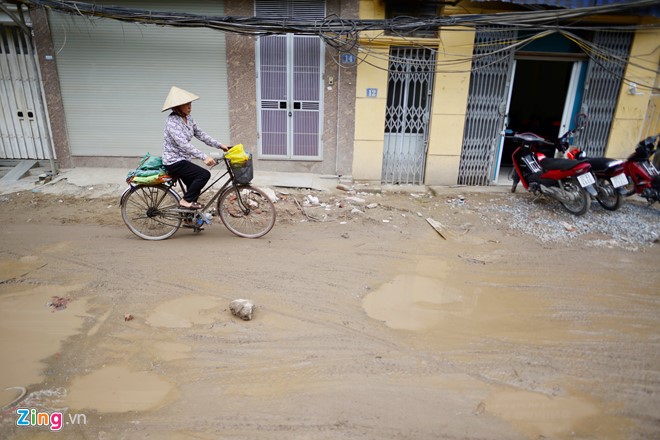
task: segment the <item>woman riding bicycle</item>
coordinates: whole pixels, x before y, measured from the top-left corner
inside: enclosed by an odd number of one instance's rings
[[[191,140],[193,136],[211,147],[227,151],[229,147],[217,141],[200,129],[190,115],[192,106],[191,102],[197,100],[198,96],[177,87],[173,86],[166,99],[162,111],[172,110],[166,121],[164,132],[163,152],[162,160],[166,170],[171,175],[182,180],[186,187],[186,191],[180,203],[181,208],[198,209],[202,207],[197,201],[202,189],[209,179],[211,175],[209,171],[191,162],[192,158],[202,159],[207,166],[212,166],[216,164],[215,160],[193,146]]]

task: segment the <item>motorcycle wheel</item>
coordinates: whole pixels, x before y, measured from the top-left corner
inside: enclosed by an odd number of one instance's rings
[[[512,181],[511,193],[515,193],[516,192],[516,188],[519,182],[520,182],[520,178],[515,170],[515,168],[512,172],[511,176],[513,183]]]
[[[574,200],[570,202],[561,202],[565,209],[576,216],[580,216],[585,214],[589,210],[591,202],[591,198],[588,192],[580,186],[576,179],[571,179],[562,181],[562,186],[564,190],[574,195]]]
[[[598,179],[598,194],[596,198],[599,204],[606,210],[615,211],[620,208],[623,200],[622,196],[612,184],[609,179]]]

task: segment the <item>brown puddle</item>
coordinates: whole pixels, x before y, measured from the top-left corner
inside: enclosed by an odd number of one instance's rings
[[[485,401],[485,412],[501,418],[510,423],[529,438],[591,438],[595,435],[599,438],[621,439],[626,438],[626,430],[630,425],[629,421],[619,417],[603,414],[602,409],[599,404],[586,397],[581,397],[573,395],[551,397],[540,393],[519,390],[501,389],[489,396]]]
[[[173,386],[167,381],[159,376],[145,372],[132,372],[122,366],[108,366],[84,376],[74,379],[69,388],[69,392],[65,401],[66,405],[74,409],[90,409],[105,412],[143,411],[155,408],[167,403],[167,398],[174,390]]]
[[[477,271],[462,275],[466,270],[449,267],[445,262],[425,261],[419,262],[415,273],[401,274],[369,293],[363,300],[363,307],[370,318],[382,321],[392,329],[420,332],[441,344],[462,345],[484,337],[540,343],[546,340],[568,339],[572,338],[566,325],[547,318],[549,314],[549,303],[539,298],[535,288],[512,288],[506,279],[498,280],[491,274],[481,274]]]
[[[396,276],[393,281],[385,284],[365,297],[363,305],[369,316],[375,319],[383,321],[391,328],[402,330],[423,330],[439,325],[452,309],[456,310],[457,307],[465,307],[464,302],[466,298],[456,289],[446,285],[443,280],[426,277],[418,275],[406,274]]]
[[[188,328],[198,324],[209,324],[214,322],[217,315],[210,310],[219,306],[220,302],[216,297],[206,296],[191,295],[186,297],[178,298],[159,305],[155,309],[148,317],[146,321],[150,326],[172,328]]]
[[[81,289],[83,285],[56,286],[44,285],[0,284],[0,349],[2,356],[2,374],[0,374],[0,390],[10,387],[20,386],[25,387],[42,381],[43,360],[61,351],[61,342],[80,331],[86,312],[86,300],[77,299],[68,303],[65,309],[56,311],[47,306],[52,296],[67,297],[73,292]],[[0,266],[0,279],[6,280],[18,277],[40,266],[35,262],[28,263],[1,261]],[[0,395],[0,406],[10,403],[16,393],[4,392]]]

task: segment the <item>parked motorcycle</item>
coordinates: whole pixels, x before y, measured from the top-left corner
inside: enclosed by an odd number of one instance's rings
[[[623,164],[625,172],[630,181],[627,187],[627,197],[636,193],[645,198],[650,205],[657,201],[660,201],[660,173],[656,167],[651,163],[650,159],[653,154],[660,149],[660,134],[646,138],[639,142],[633,154],[631,154]]]
[[[556,145],[533,133],[517,133],[509,132],[508,137],[520,145],[512,154],[514,169],[512,174],[513,184],[510,192],[515,192],[518,182],[522,182],[524,187],[529,191],[544,194],[558,200],[566,210],[577,216],[584,215],[589,209],[591,202],[591,196],[596,197],[597,193],[595,186],[596,180],[590,171],[591,167],[587,160],[574,160],[562,158],[550,158],[537,151],[541,145]]]
[[[596,157],[598,158],[587,157],[585,152],[576,147],[566,151],[569,145],[565,144],[559,149],[566,152],[566,156],[570,159],[587,160],[591,166],[591,170],[596,178],[596,184],[597,194],[595,198],[602,207],[611,211],[616,211],[622,204],[624,195],[627,193],[626,187],[628,180],[624,171],[623,161],[604,157]]]

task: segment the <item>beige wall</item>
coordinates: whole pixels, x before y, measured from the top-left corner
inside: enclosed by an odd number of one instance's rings
[[[470,59],[473,52],[474,30],[451,28],[441,30],[437,40],[426,39],[415,42],[438,49],[436,57],[438,68],[435,79],[428,151],[426,162],[425,185],[456,185],[459,170],[470,78],[471,62],[457,63],[459,59]],[[384,126],[387,94],[387,53],[391,44],[411,45],[411,41],[384,36],[379,32],[361,33],[360,45],[364,50],[358,57],[365,60],[358,66],[357,75],[353,177],[357,180],[380,180],[383,160]],[[660,95],[651,96],[649,89],[638,89],[641,95],[630,95],[628,84],[623,84],[614,118],[606,155],[613,157],[627,157],[642,135],[656,133],[660,130],[657,119],[649,128],[649,117],[660,112]],[[625,73],[626,78],[639,84],[653,85],[657,83],[656,77],[660,60],[660,30],[639,31],[633,40],[630,62]],[[384,4],[381,0],[359,0],[359,15],[361,19],[379,19],[385,17]],[[378,97],[366,98],[366,88],[378,88]],[[465,10],[447,7],[443,14],[465,13]]]
[[[452,27],[451,29],[441,29],[440,34],[441,44],[436,55],[437,71],[435,79],[428,151],[425,178],[425,185],[451,185],[457,183],[465,120],[470,77],[471,61],[458,62],[462,59],[471,59],[473,51],[474,31],[469,29]]]
[[[388,48],[380,48],[370,47],[370,55],[359,55],[365,60],[358,66],[356,86],[355,129],[353,167],[353,178],[359,180],[373,180],[380,181],[383,160],[384,130],[387,90]],[[366,97],[368,87],[377,89],[377,97]]]
[[[606,153],[607,157],[620,158],[625,158],[633,151],[635,146],[646,133],[645,121],[648,114],[650,117],[660,103],[657,96],[653,96],[648,88],[638,87],[637,94],[630,94],[630,85],[624,82],[621,87]],[[660,30],[650,30],[646,31],[638,31],[633,40],[628,66],[625,71],[625,78],[638,84],[652,85],[656,82],[657,70],[660,63]],[[648,130],[653,134],[653,129]]]
[[[425,181],[426,185],[452,185],[457,181],[470,76],[471,62],[458,63],[457,59],[470,58],[473,50],[474,32],[468,29],[453,27],[441,31],[438,39],[423,39],[415,42],[437,49],[436,61],[439,68],[435,76]],[[387,75],[389,44],[411,45],[411,41],[363,32],[359,44],[366,50],[358,56],[364,60],[358,67],[356,91],[355,138],[354,146],[353,177],[357,180],[380,180],[382,172],[385,117],[388,79]],[[361,0],[360,5],[360,19],[384,18],[384,4],[377,0]],[[366,97],[367,88],[377,88],[378,97]]]

